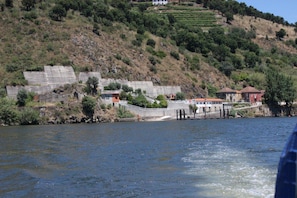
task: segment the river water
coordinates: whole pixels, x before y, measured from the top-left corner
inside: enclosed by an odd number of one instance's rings
[[[253,119],[196,120],[156,122],[114,123],[109,124],[30,126],[8,127],[0,127],[0,197],[169,197],[234,198],[273,197],[278,161],[286,141],[296,124],[296,118],[259,118]]]

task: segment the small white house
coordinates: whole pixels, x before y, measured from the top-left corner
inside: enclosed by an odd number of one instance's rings
[[[197,98],[195,99],[191,99],[189,100],[189,104],[196,105],[197,107],[196,113],[204,113],[217,112],[223,109],[223,101],[222,99],[214,98]]]
[[[154,0],[152,1],[153,5],[164,5],[168,4],[168,0]]]

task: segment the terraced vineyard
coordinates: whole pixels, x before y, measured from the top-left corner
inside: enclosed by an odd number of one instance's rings
[[[217,26],[217,19],[214,13],[215,12],[208,11],[200,7],[194,6],[178,6],[170,5],[172,6],[168,6],[161,8],[159,8],[159,14],[167,14],[169,13],[173,15],[177,21],[188,26],[194,27],[207,28]]]

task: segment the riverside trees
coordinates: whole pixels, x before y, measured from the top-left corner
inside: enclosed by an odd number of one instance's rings
[[[296,98],[296,93],[293,81],[291,77],[290,76],[286,76],[282,74],[275,70],[269,69],[266,75],[266,88],[265,90],[264,99],[266,103],[270,108],[274,114],[276,116],[277,116],[280,109],[280,106],[281,102],[285,102],[285,110],[287,115],[290,115],[292,106],[293,103]]]

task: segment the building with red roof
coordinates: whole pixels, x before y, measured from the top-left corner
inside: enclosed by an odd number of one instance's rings
[[[249,86],[246,87],[240,91],[242,96],[242,99],[246,102],[253,103],[251,104],[255,103],[263,101],[262,100],[263,94],[264,96],[264,91],[260,91],[253,87]]]
[[[253,104],[254,103],[261,102],[265,91],[263,90],[260,91],[253,87],[249,86],[248,86],[243,89],[239,91],[231,89],[227,87],[224,88],[220,90],[216,93],[217,97],[226,101],[227,102],[240,102],[238,101],[248,102]]]

